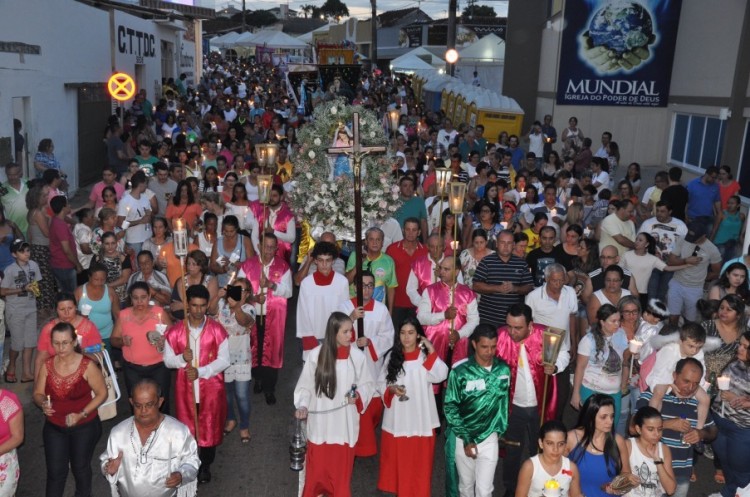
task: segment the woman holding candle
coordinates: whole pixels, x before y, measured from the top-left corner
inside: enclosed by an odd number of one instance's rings
[[[115,291],[120,308],[124,308],[126,305],[127,287],[126,289],[127,282],[132,272],[132,267],[130,258],[120,251],[118,249],[117,239],[115,234],[111,232],[107,232],[102,235],[102,249],[99,255],[94,258],[92,264],[97,263],[103,265],[106,269],[106,284]]]
[[[193,192],[187,180],[182,180],[179,183],[175,194],[167,207],[166,216],[171,231],[175,231],[174,220],[179,218],[184,219],[187,224],[188,228],[192,230],[196,221],[201,214],[201,207],[199,202],[197,202]]]
[[[518,479],[515,497],[538,497],[544,495],[545,489],[559,489],[559,497],[583,497],[580,485],[580,476],[577,465],[568,458],[564,456],[568,432],[563,422],[552,420],[543,424],[539,431],[539,454],[532,457],[522,464]]]
[[[236,281],[236,287],[241,288],[240,298],[236,300],[226,288],[221,288],[218,309],[218,321],[227,330],[231,364],[224,372],[224,377],[228,407],[226,424],[224,430],[225,435],[234,430],[238,423],[234,408],[235,401],[239,412],[240,439],[244,445],[250,442],[249,422],[250,410],[250,389],[252,362],[251,345],[251,333],[255,320],[255,309],[252,303],[252,288],[248,280],[241,278]]]
[[[158,216],[154,218],[152,222],[152,230],[153,236],[143,243],[142,250],[146,250],[152,253],[155,262],[158,269],[163,269],[166,263],[165,256],[165,247],[173,242],[169,230],[169,226],[166,218]]]
[[[443,382],[448,376],[448,367],[438,356],[432,344],[425,335],[422,326],[416,318],[407,317],[401,325],[394,346],[384,355],[384,363],[377,383],[379,391],[384,392],[383,401],[385,405],[382,429],[380,469],[377,488],[381,491],[410,497],[428,497],[432,495],[431,485],[435,439],[434,429],[440,426],[432,384]]]
[[[77,344],[76,333],[72,323],[60,322],[51,329],[51,344],[56,352],[55,356],[47,359],[41,366],[35,380],[33,401],[43,412],[45,416],[43,435],[47,472],[46,497],[62,497],[69,469],[73,472],[76,484],[76,495],[90,496],[92,475],[91,462],[94,450],[102,431],[97,409],[107,398],[107,387],[101,372],[95,363],[81,354]]]
[[[232,215],[226,215],[222,221],[222,236],[218,238],[213,247],[210,262],[210,268],[213,273],[217,275],[218,283],[220,287],[226,286],[237,272],[242,263],[247,259],[254,257],[255,253],[250,238],[239,233],[240,229],[239,222],[236,216]]]
[[[217,233],[218,221],[218,217],[212,212],[204,212],[203,217],[203,230],[195,234],[195,242],[200,250],[204,252],[209,258],[212,253],[214,245],[218,237]]]
[[[56,349],[52,346],[51,339],[51,330],[59,323],[67,323],[73,326],[82,350],[97,345],[101,345],[103,341],[96,325],[85,316],[77,314],[76,299],[73,294],[60,293],[58,294],[55,308],[57,316],[44,325],[41,330],[37,342],[37,352],[35,360],[35,374],[38,374],[42,365],[50,357],[56,355]]]
[[[245,219],[249,210],[249,202],[247,196],[247,192],[243,184],[235,184],[231,194],[231,202],[225,205],[229,214],[233,214],[237,219],[239,223],[240,230],[244,230],[250,227],[245,227]]]
[[[210,191],[214,192],[218,192],[219,182],[218,172],[215,166],[209,164],[205,169],[202,179],[199,184],[199,193],[205,193]]]
[[[111,336],[112,346],[122,350],[124,361],[124,372],[126,388],[129,397],[134,385],[142,378],[151,378],[160,385],[162,394],[165,400],[160,409],[165,414],[169,412],[169,403],[171,380],[170,370],[163,363],[164,340],[163,335],[171,321],[166,311],[162,307],[149,304],[149,288],[146,282],[135,282],[128,291],[132,307],[123,309],[120,313]]]
[[[232,171],[230,171],[225,174],[222,182],[223,184],[223,188],[221,194],[221,196],[225,203],[231,202],[234,194],[234,187],[239,184],[237,173]],[[240,184],[242,185],[244,189],[244,185]]]
[[[99,225],[93,229],[93,235],[91,243],[92,252],[95,256],[101,254],[102,242],[102,234],[109,232],[114,233],[117,239],[117,250],[124,253],[125,249],[125,230],[116,225],[117,215],[116,211],[105,207],[99,211],[98,217],[99,221]]]
[[[627,369],[627,382],[623,385],[622,394],[622,402],[619,423],[616,427],[616,432],[624,437],[627,436],[628,415],[635,412],[635,405],[640,394],[640,390],[635,382],[631,381],[632,377],[636,373],[630,368],[631,363],[636,366],[634,361],[631,362],[631,355],[630,347],[624,351],[623,358],[623,367]],[[640,326],[641,318],[641,307],[639,299],[631,294],[620,299],[617,305],[617,309],[621,317],[620,327],[625,333],[628,344],[636,338],[636,334]]]
[[[219,289],[216,278],[209,274],[209,261],[205,254],[199,250],[191,250],[186,257],[185,270],[185,282],[181,281],[179,278],[175,281],[172,292],[172,301],[170,308],[173,318],[177,321],[184,319],[184,308],[183,297],[184,289],[194,285],[203,285],[208,289],[210,297],[207,314],[212,315],[216,314],[218,306],[218,291]]]
[[[24,416],[22,404],[14,393],[5,389],[0,389],[0,405],[4,406],[0,413],[0,497],[13,497],[16,493],[20,472],[19,464],[16,449],[24,442]]]
[[[716,397],[712,408],[714,421],[718,428],[718,435],[713,444],[715,454],[721,462],[725,484],[721,491],[722,496],[734,496],[737,489],[744,487],[750,482],[750,351],[750,331],[742,334],[737,348],[736,359],[724,368],[721,376],[717,379],[720,395]]]
[[[114,325],[114,319],[119,315],[120,309],[119,297],[114,289],[106,285],[108,273],[108,267],[98,263],[92,263],[89,269],[89,281],[76,289],[75,296],[78,302],[78,308],[84,316],[91,320],[99,332],[108,351],[112,351],[110,340]]]

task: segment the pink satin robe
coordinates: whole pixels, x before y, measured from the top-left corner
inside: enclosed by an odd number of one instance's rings
[[[268,287],[264,307],[265,332],[263,347],[263,358],[257,357],[258,346],[258,340],[257,325],[253,326],[251,334],[251,350],[254,351],[252,361],[252,367],[265,366],[280,369],[283,365],[285,328],[287,312],[287,299],[275,296],[273,290]],[[257,256],[245,261],[242,265],[242,269],[251,283],[254,296],[259,293],[260,274],[262,267],[261,259]],[[289,270],[289,266],[282,258],[277,255],[272,262],[269,271],[268,277],[270,281],[277,284],[281,282],[282,277]]]
[[[423,331],[433,344],[440,359],[446,362],[449,348],[450,320],[446,319],[437,325],[426,326]],[[467,286],[457,283],[454,300],[454,305],[458,311],[454,321],[454,329],[459,330],[467,323],[467,305],[476,299],[474,292]],[[449,286],[440,282],[425,287],[431,303],[431,313],[443,312],[450,307],[450,297]],[[452,360],[450,366],[468,356],[468,337],[463,337],[454,346]]]
[[[541,410],[544,385],[544,369],[542,357],[543,333],[546,327],[542,325],[534,324],[532,333],[523,342],[526,349],[526,354],[529,361],[529,367],[535,388],[538,409]],[[513,399],[515,391],[517,370],[521,343],[514,342],[507,331],[507,327],[501,327],[498,331],[498,340],[496,352],[496,356],[506,362],[509,366],[511,371],[510,398]],[[544,421],[555,419],[557,400],[557,382],[555,376],[550,376],[548,383],[547,400],[544,416]],[[510,404],[512,408],[512,399]]]
[[[208,379],[198,378],[200,393],[199,432],[198,446],[203,447],[212,447],[222,443],[224,426],[227,414],[227,405],[224,382],[224,374],[220,373]],[[177,419],[187,426],[195,437],[194,414],[193,408],[194,400],[192,382],[188,381],[185,368],[179,368],[177,372],[175,386],[176,394],[175,399]],[[228,340],[228,335],[222,326],[211,318],[207,318],[204,330],[200,338],[200,350],[199,365],[203,366],[212,362],[217,358],[219,346],[223,341]],[[184,321],[179,321],[168,330],[165,337],[176,355],[181,355],[186,347],[186,333]]]
[[[277,231],[286,233],[289,221],[295,217],[292,211],[283,203],[279,210],[272,228]],[[262,239],[261,234],[264,228],[269,208],[266,208],[264,213],[264,206],[258,201],[254,201],[249,204],[250,209],[257,220],[259,229],[258,240]],[[280,239],[279,238],[276,255],[280,257],[285,261],[289,261],[291,254],[291,244]]]
[[[418,282],[418,290],[420,295],[423,293],[424,289],[434,283],[439,281],[434,272],[432,260],[428,254],[416,259],[412,264],[412,270],[417,278]]]

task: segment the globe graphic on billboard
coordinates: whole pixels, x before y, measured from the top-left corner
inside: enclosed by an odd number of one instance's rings
[[[652,17],[645,7],[635,2],[623,1],[615,1],[600,9],[593,17],[589,26],[589,33],[594,46],[604,47],[615,52],[619,55],[637,48],[647,46],[654,36]]]

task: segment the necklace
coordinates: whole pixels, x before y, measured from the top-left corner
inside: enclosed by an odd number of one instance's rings
[[[148,446],[142,445],[140,452],[136,447],[134,436],[135,428],[135,421],[133,421],[131,426],[130,435],[131,446],[136,457],[136,471],[142,463],[144,465],[148,463],[148,454],[157,439],[160,426],[161,428],[161,423],[152,431],[147,440]]]

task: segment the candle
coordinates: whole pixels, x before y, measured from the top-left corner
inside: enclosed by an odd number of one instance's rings
[[[550,212],[551,217],[553,217],[553,218],[557,216],[557,211],[554,207]]]
[[[160,324],[162,320],[161,319],[161,313],[158,313],[157,318],[157,319]]]
[[[49,394],[46,396],[47,402],[47,406],[51,408],[51,396]]]
[[[168,457],[167,461],[168,477],[171,476],[171,470],[172,450],[172,442],[171,438],[170,438],[168,446]]]
[[[730,386],[730,377],[726,376],[721,376],[717,378],[717,385],[719,389],[720,390],[724,391],[729,390]]]
[[[641,341],[634,339],[629,341],[629,351],[633,354],[638,354],[643,345]]]

